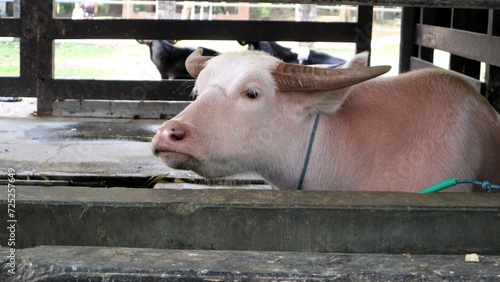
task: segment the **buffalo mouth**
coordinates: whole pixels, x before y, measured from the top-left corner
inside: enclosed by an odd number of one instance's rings
[[[235,174],[230,170],[225,169],[209,163],[205,160],[199,159],[190,154],[177,151],[159,150],[153,150],[154,155],[161,159],[164,164],[173,169],[188,170],[192,171],[201,176],[210,179],[226,177]]]
[[[154,155],[158,157],[168,166],[174,169],[193,170],[196,166],[197,163],[199,163],[198,159],[187,153],[180,152],[176,151],[154,150]]]

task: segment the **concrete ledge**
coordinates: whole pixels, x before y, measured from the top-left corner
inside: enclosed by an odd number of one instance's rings
[[[130,118],[153,119],[164,119],[173,117],[189,105],[190,101],[144,101],[122,100],[89,100],[67,99],[62,101],[54,101],[52,116],[63,117],[100,117],[105,118],[109,117],[114,118]]]
[[[42,246],[37,248],[18,250],[16,254],[16,263],[15,275],[8,275],[7,252],[6,248],[0,248],[3,260],[0,277],[2,281],[157,281],[295,281],[445,281],[498,281],[500,277],[500,256],[480,256],[480,263],[466,263],[463,256],[401,254],[397,255],[310,253],[227,251],[179,250],[127,248],[49,246]]]
[[[173,190],[155,189],[56,187],[20,187],[16,188],[16,246],[21,249],[43,245],[61,245],[220,250],[283,251],[297,252],[451,254],[479,253],[484,254],[500,254],[500,194],[467,194],[445,193],[425,195],[398,193],[363,193],[253,190]],[[11,232],[3,227],[0,231],[0,242],[7,242]],[[0,195],[0,209],[7,211],[7,192]],[[0,214],[0,222],[7,222],[7,212]]]

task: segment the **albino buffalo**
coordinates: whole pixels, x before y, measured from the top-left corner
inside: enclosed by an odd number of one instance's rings
[[[152,142],[152,152],[171,168],[191,170],[210,179],[248,171],[257,172],[276,187],[282,189],[416,192],[428,186],[452,177],[500,182],[500,116],[466,81],[448,71],[429,69],[411,72],[394,77],[371,79],[388,71],[390,67],[384,66],[366,67],[348,63],[344,69],[325,69],[287,64],[263,52],[253,51],[226,53],[216,57],[203,57],[199,49],[186,60],[187,71],[197,79],[194,90],[196,100],[183,111],[160,127]],[[455,191],[470,191],[472,187],[464,185],[451,189]]]

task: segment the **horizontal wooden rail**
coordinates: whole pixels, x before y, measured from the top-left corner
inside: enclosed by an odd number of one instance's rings
[[[181,101],[192,100],[190,93],[194,84],[193,80],[156,81],[123,81],[101,80],[69,80],[59,79],[57,80],[50,80],[46,82],[46,89],[52,93],[54,100],[73,99],[93,99],[116,100],[164,100]]]
[[[19,77],[0,77],[0,83],[1,89],[0,96],[26,97],[36,97],[36,93],[33,88],[27,85],[27,81],[22,79]]]
[[[54,20],[47,25],[46,39],[179,39],[240,40],[254,41],[273,40],[316,41],[320,39],[327,42],[331,41],[342,42],[354,42],[357,38],[364,40],[359,33],[365,30],[365,26],[360,26],[356,23],[295,22],[279,21],[201,21],[179,20],[96,20],[92,21]]]
[[[52,187],[30,187],[17,185],[16,214],[18,230],[16,236],[16,249],[45,245],[102,246],[150,248],[314,252],[326,252],[440,254],[464,254],[470,252],[485,254],[500,254],[500,239],[499,208],[500,193],[476,193],[472,194],[444,193],[426,195],[403,193],[378,193],[311,191],[227,190],[170,190],[114,188]],[[7,211],[7,193],[0,195],[0,209]],[[10,231],[4,228],[0,230],[0,241],[7,243]],[[1,222],[7,222],[7,212],[0,214]]]
[[[0,19],[0,37],[20,37],[21,35],[21,19]]]
[[[417,24],[416,31],[416,43],[429,48],[442,50],[457,55],[478,61],[487,62],[493,65],[500,66],[500,57],[497,52],[491,51],[500,49],[500,37],[460,30],[422,24]],[[474,48],[464,48],[464,46],[469,46]]]
[[[190,250],[106,247],[62,246],[42,246],[15,251],[16,275],[11,275],[9,271],[11,250],[7,247],[0,248],[0,256],[6,258],[0,276],[0,280],[6,282],[19,282],[18,277],[29,277],[29,281],[180,281],[361,281],[368,282],[391,281],[498,281],[500,274],[498,263],[500,256],[487,256],[480,254],[479,263],[464,262],[464,255],[418,255],[406,253],[402,254],[348,254],[326,253],[239,251]]]

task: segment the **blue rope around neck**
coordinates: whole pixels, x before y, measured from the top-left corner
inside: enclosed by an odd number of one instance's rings
[[[493,190],[500,190],[500,185],[494,185],[487,181],[480,181],[469,179],[464,179],[460,180],[456,180],[457,185],[458,184],[469,183],[476,185],[481,186],[484,191],[490,192]]]
[[[304,163],[300,177],[298,185],[298,190],[302,190],[302,187],[305,176],[307,169],[311,152],[317,129],[320,115],[319,111],[316,115],[313,127],[311,133]]]

